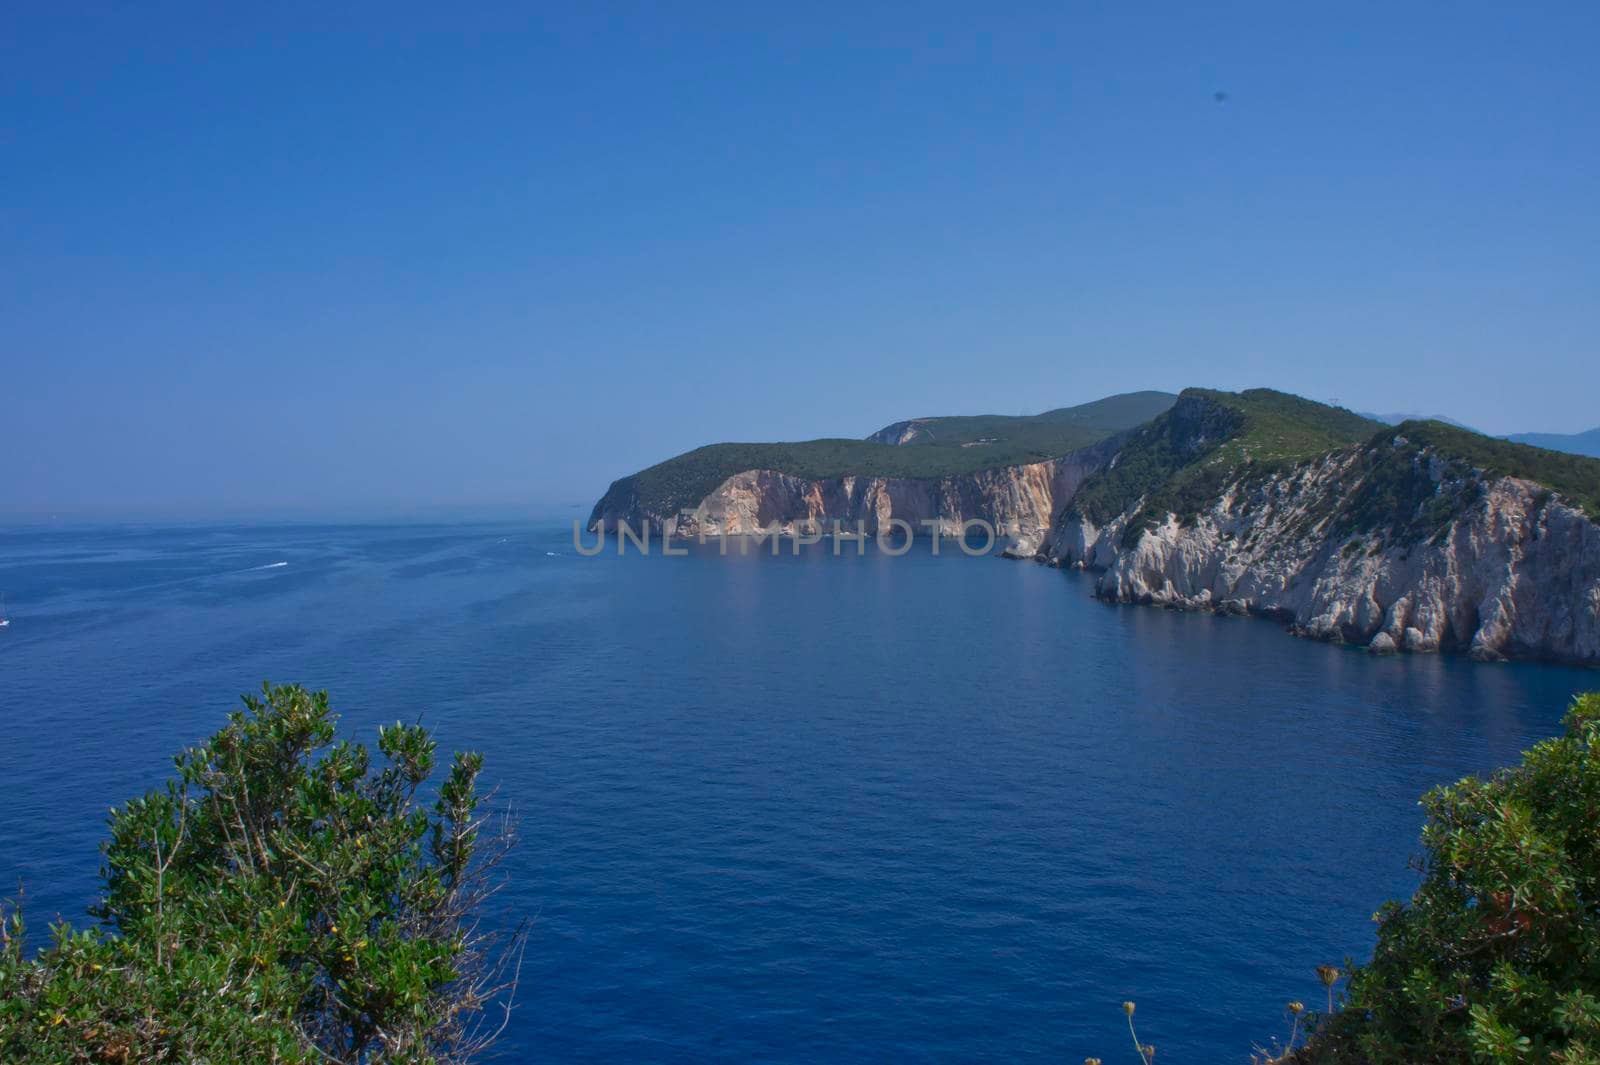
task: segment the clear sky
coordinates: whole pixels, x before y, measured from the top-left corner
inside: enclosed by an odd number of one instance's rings
[[[1367,410],[1444,413],[1491,432],[1585,430],[1600,421],[1600,4],[1572,3],[1268,3],[834,4],[6,4],[0,35],[0,503],[345,504],[398,501],[592,501],[612,478],[706,441],[860,436],[903,416],[1031,412],[1137,388],[1273,386]]]

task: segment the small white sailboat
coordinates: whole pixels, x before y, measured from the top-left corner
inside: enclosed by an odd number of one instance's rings
[[[0,629],[7,628],[10,624],[10,620],[5,611],[3,594],[0,594]]]

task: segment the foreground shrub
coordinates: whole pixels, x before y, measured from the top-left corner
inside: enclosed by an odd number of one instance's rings
[[[0,922],[0,1060],[7,1062],[462,1062],[488,1044],[508,1012],[522,935],[497,940],[476,931],[475,915],[494,888],[490,873],[511,840],[507,825],[487,831],[478,813],[480,754],[456,754],[430,808],[416,797],[435,767],[435,744],[423,728],[398,724],[378,730],[379,768],[362,745],[337,741],[327,696],[297,687],[266,687],[206,743],[176,757],[177,779],[111,813],[98,929],[52,928],[51,945],[31,956],[24,950],[22,917],[14,907]]]
[[[1578,698],[1565,719],[1565,734],[1526,751],[1522,764],[1485,780],[1469,778],[1426,795],[1421,886],[1408,904],[1388,903],[1376,916],[1379,926],[1373,961],[1350,972],[1343,1010],[1322,1020],[1311,1043],[1293,1061],[1414,1065],[1438,1063],[1600,1063],[1600,693]]]

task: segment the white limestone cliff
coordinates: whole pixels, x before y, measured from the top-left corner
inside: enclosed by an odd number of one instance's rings
[[[1208,509],[1186,524],[1173,516],[1131,538],[1124,534],[1138,507],[1098,528],[1078,514],[1066,514],[1039,557],[1052,563],[1098,571],[1096,595],[1114,601],[1265,615],[1281,619],[1302,636],[1367,644],[1373,652],[1463,650],[1480,659],[1531,658],[1600,665],[1600,527],[1536,483],[1508,477],[1488,481],[1477,499],[1426,541],[1407,543],[1389,534],[1331,536],[1326,522],[1312,522],[1333,495],[1349,491],[1356,452],[1341,452],[1258,486],[1231,485]]]
[[[890,531],[891,519],[908,523],[916,535],[960,536],[965,521],[986,521],[998,534],[997,548],[1031,558],[1043,545],[1062,510],[1085,478],[1102,467],[1118,444],[1113,438],[1053,460],[927,479],[850,476],[816,480],[769,470],[747,470],[727,478],[698,504],[674,514],[652,514],[630,499],[596,508],[589,528],[613,530],[620,524],[685,539],[777,531],[788,536],[811,530],[832,531],[834,521],[846,532],[862,531],[868,536]]]

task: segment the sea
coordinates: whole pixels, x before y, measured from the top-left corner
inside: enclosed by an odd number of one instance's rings
[[[1274,622],[1099,603],[1089,576],[918,543],[903,556],[828,544],[721,552],[715,542],[674,555],[576,551],[571,513],[459,521],[40,524],[0,528],[0,585],[12,623],[0,638],[0,894],[21,883],[34,933],[56,917],[89,925],[108,810],[165,780],[175,753],[207,736],[265,679],[329,690],[344,736],[373,743],[379,723],[421,720],[445,748],[484,751],[487,781],[519,820],[519,840],[488,922],[531,929],[516,1001],[498,1048],[503,1060],[554,1062],[922,1062],[1135,1060],[1121,1002],[1136,1000],[1139,1035],[1168,1063],[1240,1062],[1287,1033],[1286,1002],[1322,1000],[1314,968],[1371,954],[1374,910],[1413,891],[1423,792],[1515,761],[1521,749],[1555,732],[1573,694],[1600,686],[1596,672],[1440,656],[1371,657],[1355,649],[1295,639]]]

